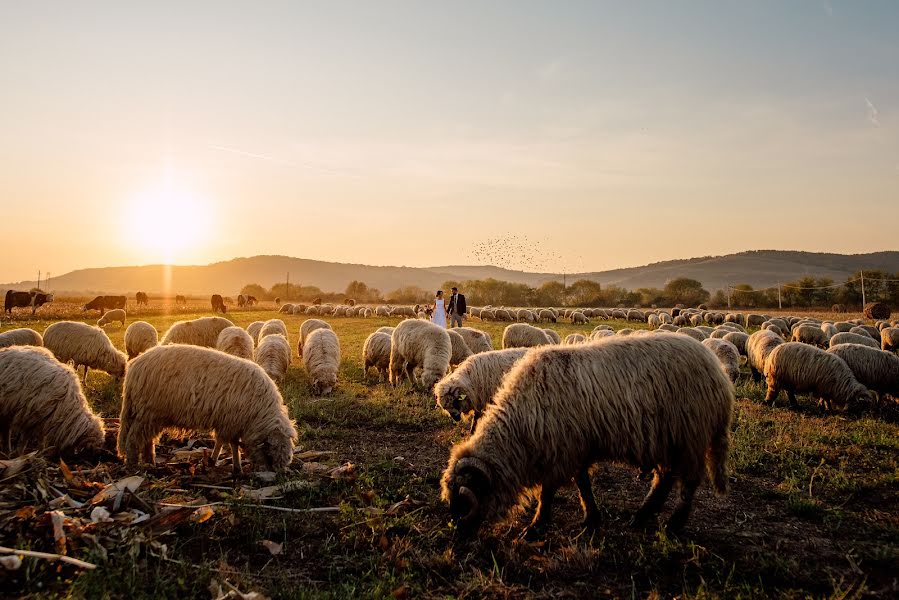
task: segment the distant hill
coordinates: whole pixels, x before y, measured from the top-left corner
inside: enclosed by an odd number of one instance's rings
[[[562,280],[559,274],[522,272],[490,266],[391,267],[336,263],[281,256],[254,256],[199,266],[166,266],[158,265],[80,269],[51,279],[50,290],[59,293],[115,293],[132,294],[139,290],[155,294],[163,293],[200,294],[220,293],[234,296],[246,283],[257,283],[267,287],[284,280],[289,271],[291,283],[317,286],[325,291],[342,291],[351,280],[359,280],[386,293],[404,285],[417,285],[425,289],[435,289],[448,280],[484,279],[489,277],[536,286],[548,280]],[[899,273],[899,251],[892,251],[852,255],[790,251],[760,250],[720,256],[667,261],[636,267],[597,272],[566,274],[568,283],[580,278],[596,280],[605,285],[618,285],[625,288],[661,287],[672,278],[684,276],[700,280],[709,291],[721,289],[727,284],[747,283],[755,287],[766,287],[808,275],[841,281],[860,269],[880,269]],[[0,294],[11,288],[26,290],[36,285],[33,280],[0,285]]]

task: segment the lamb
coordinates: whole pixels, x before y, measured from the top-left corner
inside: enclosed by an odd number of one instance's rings
[[[749,334],[741,332],[728,332],[722,339],[731,343],[736,347],[740,355],[745,356],[747,355],[746,345],[749,338]]]
[[[891,327],[881,330],[881,350],[894,352],[899,351],[899,327]]]
[[[92,453],[103,449],[105,437],[102,421],[91,410],[87,403],[77,375],[72,368],[57,361],[49,350],[34,346],[17,346],[0,349],[0,438],[4,451],[13,448],[24,451],[28,447],[46,448],[54,447],[62,454],[87,452]]]
[[[776,347],[784,343],[784,339],[774,331],[762,329],[750,335],[746,343],[746,348],[747,362],[749,366],[752,379],[757,382],[761,381],[761,376],[765,371],[765,366],[769,355]]]
[[[28,328],[19,328],[0,333],[0,348],[15,346],[43,346],[43,340],[41,335],[37,332]]]
[[[223,329],[220,333],[217,340],[216,348],[220,351],[235,356],[249,360],[253,360],[254,350],[254,344],[253,339],[247,331],[237,325]]]
[[[544,328],[543,331],[549,340],[551,344],[561,344],[561,338],[559,334],[555,330],[548,328]]]
[[[827,352],[839,357],[849,366],[858,382],[881,396],[885,394],[899,399],[899,356],[870,346],[848,343],[831,347]]]
[[[461,364],[456,370],[439,381],[435,386],[434,391],[437,401],[437,406],[446,412],[454,421],[459,422],[463,414],[472,413],[471,432],[474,432],[478,420],[500,386],[505,375],[528,352],[529,348],[514,348],[502,350],[495,350],[474,355]]]
[[[866,388],[856,380],[849,366],[836,355],[826,352],[814,346],[797,342],[789,342],[778,346],[773,350],[766,361],[765,372],[768,388],[766,402],[773,403],[781,390],[786,390],[791,406],[797,407],[795,393],[811,392],[818,396],[827,408],[837,407],[841,409],[853,402],[870,398]]]
[[[480,330],[468,327],[458,327],[454,329],[465,341],[470,350],[474,353],[484,352],[493,350],[493,343],[488,333]]]
[[[97,322],[97,326],[101,328],[108,324],[115,322],[120,322],[122,327],[124,327],[126,316],[126,311],[123,309],[114,309],[109,311],[105,312]]]
[[[65,363],[72,360],[76,369],[80,366],[84,366],[84,376],[86,380],[88,368],[100,369],[115,377],[122,377],[125,373],[127,358],[125,354],[117,350],[102,329],[79,322],[69,321],[59,321],[48,326],[43,335],[44,346],[53,353],[60,362]]]
[[[179,344],[186,344],[212,348],[215,348],[219,333],[224,329],[235,324],[226,318],[214,316],[215,317],[203,317],[192,320],[180,321],[173,324],[164,335],[160,345]]]
[[[417,367],[422,368],[420,384],[429,390],[449,371],[451,352],[451,341],[445,329],[431,322],[408,319],[401,322],[392,333],[389,373],[390,383],[395,386],[399,385],[405,376],[411,382],[415,381],[414,372]]]
[[[518,323],[507,326],[503,332],[502,341],[502,345],[503,349],[519,347],[531,347],[548,344],[552,343],[545,330],[523,323]]]
[[[290,345],[286,338],[278,334],[273,334],[261,339],[255,350],[253,359],[273,381],[280,383],[286,375],[291,361],[291,352]]]
[[[135,321],[129,325],[124,334],[124,340],[125,348],[129,361],[142,353],[158,345],[158,333],[153,325],[145,321]]]
[[[608,339],[598,344],[532,349],[507,375],[471,438],[454,446],[441,482],[442,496],[464,531],[476,530],[482,522],[501,519],[536,495],[540,502],[531,528],[538,532],[550,522],[552,501],[557,489],[574,478],[580,493],[587,527],[595,528],[599,518],[589,475],[590,466],[599,461],[624,461],[656,474],[650,491],[631,523],[641,526],[661,509],[675,483],[681,486],[681,502],[666,524],[671,532],[680,529],[688,518],[694,495],[707,470],[716,492],[726,493],[728,478],[727,460],[734,390],[712,354],[695,341],[675,334]]]
[[[473,354],[461,334],[452,329],[448,329],[447,332],[450,338],[451,344],[451,352],[450,365],[455,366],[460,364],[470,356]]]
[[[863,335],[850,332],[842,332],[836,334],[830,338],[829,345],[831,348],[837,345],[844,344],[859,344],[879,349],[881,348],[881,344],[871,338],[867,334]]]
[[[732,383],[736,384],[740,374],[740,352],[733,344],[723,339],[718,339],[711,338],[701,341],[702,345],[708,348],[713,352],[720,363],[725,375],[729,378]]]
[[[564,339],[563,344],[566,345],[570,345],[584,343],[587,339],[584,335],[580,334],[570,334]]]
[[[370,368],[374,367],[378,370],[379,381],[386,379],[389,372],[389,367],[391,343],[391,334],[376,331],[367,337],[363,346],[363,354],[364,372],[366,377]]]
[[[818,326],[810,324],[802,324],[797,326],[793,329],[791,342],[800,342],[824,348],[828,346],[829,340],[826,333]]]
[[[285,339],[289,340],[288,331],[284,322],[279,319],[270,319],[264,323],[257,336],[257,343],[267,336],[275,334],[282,335]]]
[[[588,318],[582,313],[584,312],[576,311],[571,313],[570,318],[572,324],[588,324],[589,322]]]
[[[299,357],[302,357],[303,349],[307,336],[313,331],[321,328],[332,329],[331,325],[325,321],[317,319],[307,319],[301,324],[300,331],[300,339],[298,343],[297,350]]]
[[[133,360],[125,377],[117,451],[132,467],[142,458],[151,465],[155,464],[155,444],[162,431],[214,431],[217,442],[213,457],[214,461],[223,442],[231,445],[234,473],[241,473],[239,443],[243,443],[253,464],[262,470],[268,471],[286,468],[290,463],[297,434],[277,387],[257,364],[212,349],[188,345],[170,345],[153,348]]]
[[[337,335],[332,329],[321,328],[315,330],[308,335],[304,345],[303,360],[304,366],[312,381],[312,393],[316,396],[329,395],[337,383],[340,360],[340,345]]]

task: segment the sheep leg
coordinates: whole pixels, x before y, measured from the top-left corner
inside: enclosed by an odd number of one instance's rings
[[[144,445],[142,453],[143,453],[145,460],[149,463],[151,467],[156,467],[155,456],[155,445],[152,439]]]
[[[795,392],[792,390],[788,389],[787,392],[788,397],[790,405],[793,408],[800,408],[796,399]]]
[[[230,447],[232,455],[232,468],[234,476],[238,476],[242,474],[242,468],[240,456],[239,443],[235,441],[230,442]]]
[[[591,480],[589,474],[589,464],[579,471],[575,478],[575,481],[579,492],[581,504],[584,514],[583,526],[593,532],[597,529],[599,517],[598,509],[592,489]]]
[[[542,538],[551,522],[552,518],[552,506],[557,487],[543,486],[540,496],[536,513],[531,525],[523,532],[523,537],[528,540],[532,540]]]
[[[666,531],[669,533],[675,533],[681,530],[686,523],[690,513],[694,496],[699,484],[699,480],[682,481],[680,491],[681,501],[669,519],[666,525]]]
[[[643,502],[629,522],[632,527],[639,528],[643,527],[647,522],[649,518],[657,515],[664,505],[673,487],[675,480],[673,474],[669,471],[661,471],[659,468],[655,473],[650,489]]]
[[[212,453],[209,459],[210,466],[215,466],[223,445],[222,441],[216,437],[214,448]]]
[[[774,386],[769,386],[765,398],[765,402],[773,406],[774,405],[779,394],[779,390]]]

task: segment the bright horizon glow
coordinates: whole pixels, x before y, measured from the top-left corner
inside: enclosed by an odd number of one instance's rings
[[[241,256],[282,255],[347,263],[418,266],[485,263],[491,254],[477,251],[485,241],[512,236],[540,243],[540,251],[513,251],[504,266],[528,266],[552,272],[597,271],[668,260],[763,249],[858,253],[897,249],[890,221],[897,211],[899,148],[899,2],[883,0],[859,3],[846,0],[645,2],[500,0],[457,5],[434,1],[356,3],[206,0],[183,3],[59,2],[34,1],[4,4],[0,26],[0,210],[6,248],[27,248],[0,259],[0,283],[35,279],[39,270],[59,275],[79,268],[158,263],[205,264]],[[159,192],[170,168],[172,189]]]

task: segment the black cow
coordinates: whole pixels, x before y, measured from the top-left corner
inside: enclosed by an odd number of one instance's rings
[[[83,307],[83,311],[92,310],[99,310],[102,317],[106,310],[115,309],[125,309],[126,307],[127,300],[126,296],[97,296]]]
[[[138,307],[142,305],[147,306],[148,304],[148,295],[144,292],[136,292],[136,303]]]
[[[185,296],[183,295],[176,295],[175,298],[175,304],[178,305],[186,305],[187,301]]]
[[[218,294],[214,294],[211,298],[212,312],[220,312],[225,314],[227,310],[222,296]]]
[[[33,315],[39,307],[46,303],[53,301],[53,295],[41,292],[27,292],[8,290],[5,296],[4,311],[11,314],[13,308],[31,307]]]

